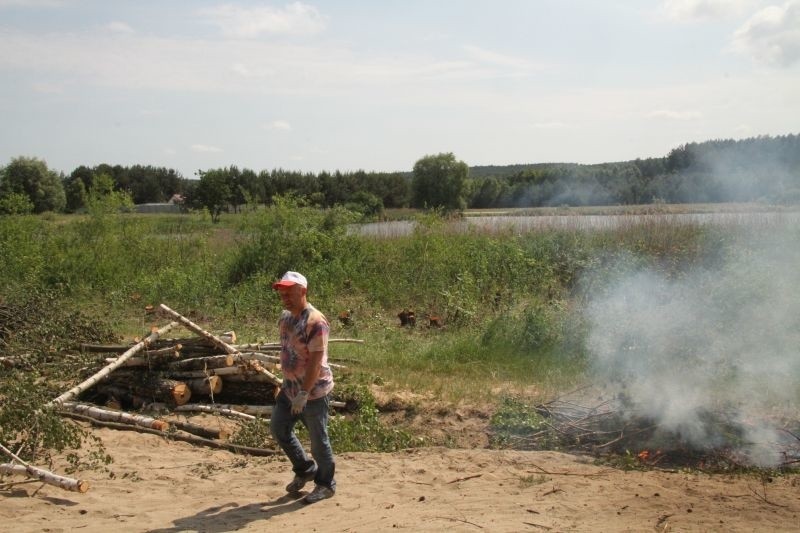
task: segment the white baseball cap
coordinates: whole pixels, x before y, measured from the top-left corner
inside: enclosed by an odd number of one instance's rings
[[[272,284],[273,289],[277,289],[281,287],[289,287],[295,285],[299,285],[307,289],[307,281],[305,277],[301,274],[297,272],[291,271],[287,271],[280,280]]]

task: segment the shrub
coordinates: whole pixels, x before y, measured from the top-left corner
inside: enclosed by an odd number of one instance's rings
[[[0,215],[23,215],[32,213],[34,209],[34,206],[27,195],[20,193],[10,193],[0,197]]]

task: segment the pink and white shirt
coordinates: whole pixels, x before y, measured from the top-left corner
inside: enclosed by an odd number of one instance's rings
[[[311,352],[323,351],[319,377],[309,394],[309,399],[313,400],[326,396],[333,388],[334,384],[332,372],[328,364],[328,352],[329,324],[325,316],[309,303],[301,313],[296,317],[286,310],[280,315],[279,324],[281,347],[280,357],[283,380],[282,387],[289,399],[293,399],[302,388]]]

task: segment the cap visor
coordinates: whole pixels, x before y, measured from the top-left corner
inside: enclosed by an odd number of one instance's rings
[[[289,287],[296,285],[297,283],[293,281],[289,281],[284,280],[273,283],[272,288],[275,289]]]

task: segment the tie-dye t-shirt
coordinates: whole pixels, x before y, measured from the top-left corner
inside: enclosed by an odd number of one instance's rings
[[[280,355],[283,378],[282,387],[289,399],[293,399],[302,387],[311,352],[322,350],[323,354],[319,378],[310,392],[309,399],[316,399],[326,396],[334,387],[333,376],[327,361],[328,350],[329,324],[325,316],[311,305],[307,304],[306,308],[296,318],[288,311],[284,310],[279,320],[281,351]]]

